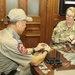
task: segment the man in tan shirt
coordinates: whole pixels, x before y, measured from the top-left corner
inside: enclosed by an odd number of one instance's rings
[[[9,74],[11,71],[16,70],[17,70],[17,71],[15,75],[32,75],[32,73],[30,71],[30,64],[36,66],[42,62],[45,58],[48,52],[50,52],[51,49],[50,48],[47,44],[43,43],[40,43],[36,46],[38,47],[32,48],[25,48],[21,40],[20,41],[20,36],[18,35],[22,34],[26,27],[26,21],[30,21],[34,20],[30,17],[26,16],[25,12],[21,9],[12,9],[9,13],[7,17],[8,21],[8,27],[0,31],[0,74],[4,73],[2,74],[6,75],[4,74]],[[39,56],[35,56],[31,54],[34,52],[36,52],[40,50],[41,49],[43,48],[45,50],[42,50],[42,52]],[[19,69],[18,66],[21,65],[21,66]]]

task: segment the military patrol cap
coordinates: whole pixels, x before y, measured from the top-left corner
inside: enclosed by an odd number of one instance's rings
[[[27,16],[25,12],[21,9],[15,8],[16,9],[11,9],[7,16],[9,19],[9,21],[13,22],[23,20],[30,21],[34,20],[32,18]]]

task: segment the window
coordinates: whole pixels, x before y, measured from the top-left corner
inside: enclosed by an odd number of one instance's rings
[[[18,8],[18,0],[6,0],[6,16],[10,10],[14,8]]]

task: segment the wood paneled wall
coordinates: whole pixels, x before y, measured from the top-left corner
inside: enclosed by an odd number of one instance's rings
[[[27,23],[27,27],[26,32],[23,33],[23,35],[21,35],[21,38],[25,46],[30,47],[35,46],[40,42],[44,42],[48,44],[50,44],[50,42],[52,34],[54,27],[57,23],[58,22],[65,19],[65,16],[60,16],[58,12],[59,8],[59,0],[40,0],[40,4],[41,2],[40,6],[40,10],[39,14],[41,14],[37,17],[33,17],[34,20],[33,21],[35,22]],[[0,0],[0,29],[4,28],[6,25],[5,26],[1,24],[3,24],[3,21],[1,21],[5,16],[6,9],[5,8],[5,1],[7,0]],[[27,0],[18,0],[18,7],[23,9],[26,13],[27,15]],[[35,35],[29,32],[32,30],[36,33],[36,35]],[[6,24],[5,22],[4,24]],[[37,33],[36,32],[37,30]]]
[[[47,7],[47,15],[46,28],[46,43],[50,44],[50,42],[53,30],[55,25],[60,21],[65,19],[65,16],[60,16],[58,10],[59,12],[59,0],[48,0]]]

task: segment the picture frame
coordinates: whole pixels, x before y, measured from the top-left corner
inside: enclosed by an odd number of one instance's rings
[[[61,16],[65,16],[66,15],[66,11],[68,7],[75,7],[75,0],[59,0],[59,15]]]

